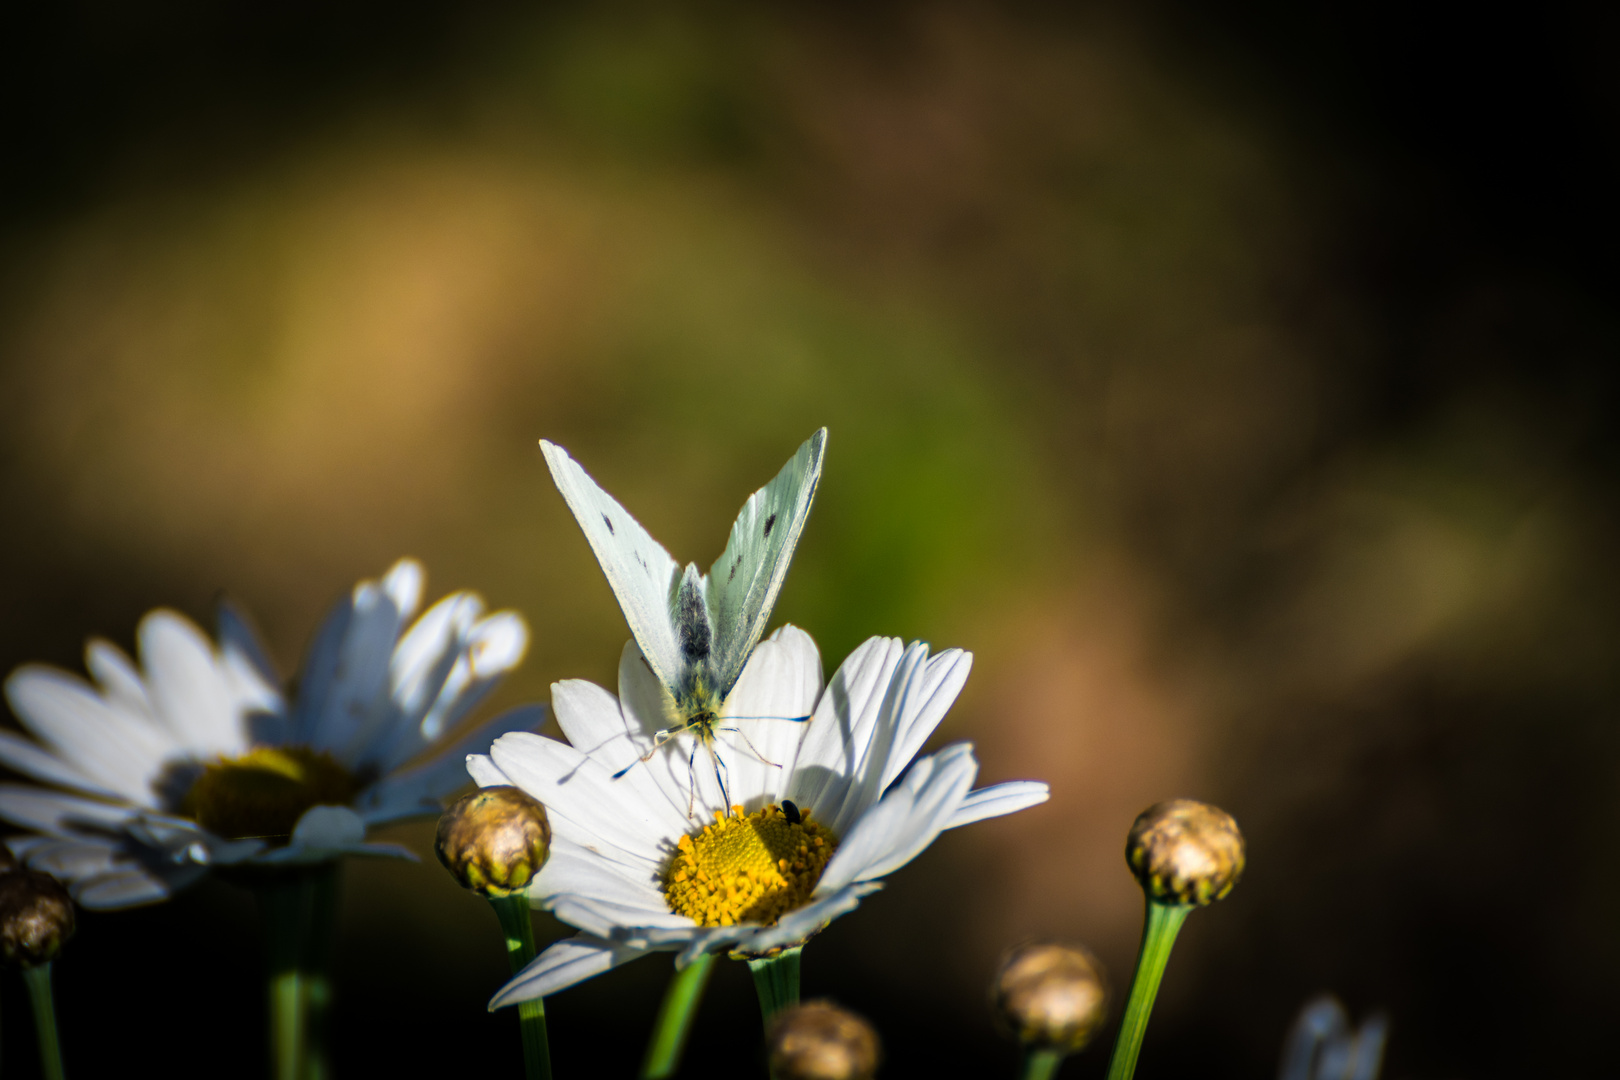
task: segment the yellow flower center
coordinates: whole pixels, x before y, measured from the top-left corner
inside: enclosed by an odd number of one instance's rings
[[[682,836],[664,874],[664,893],[671,910],[706,926],[727,926],[742,922],[772,925],[784,914],[807,903],[839,842],[830,829],[812,820],[808,808],[794,822],[774,803],[746,816],[739,805],[731,808],[731,814],[715,811],[716,823],[704,827],[699,834]]]
[[[286,839],[303,813],[315,805],[347,805],[361,787],[355,778],[328,754],[301,747],[260,747],[236,758],[221,758],[206,765],[183,800],[180,810],[217,835],[227,839],[259,838]]]

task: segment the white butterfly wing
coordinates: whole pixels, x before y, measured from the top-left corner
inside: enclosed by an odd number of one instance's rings
[[[603,490],[561,447],[542,439],[540,444],[557,487],[576,518],[607,577],[643,656],[665,686],[673,689],[681,685],[684,665],[672,616],[672,595],[681,570],[673,558],[618,502]]]
[[[707,599],[713,635],[710,664],[722,700],[735,684],[755,644],[762,637],[813,502],[822,469],[827,432],[823,427],[804,443],[771,482],[748,498],[734,525],[726,549],[708,574]]]

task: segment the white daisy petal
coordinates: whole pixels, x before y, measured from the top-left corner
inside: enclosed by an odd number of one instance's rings
[[[849,748],[854,763],[850,768],[854,778],[845,788],[841,800],[834,802],[825,795],[814,805],[818,815],[840,835],[846,833],[869,807],[876,803],[885,789],[884,772],[904,719],[907,704],[926,675],[929,647],[914,641],[902,653],[896,666],[890,674],[886,693],[868,696],[864,710],[851,716],[850,724],[852,735]]]
[[[353,598],[345,595],[324,617],[311,642],[299,670],[296,701],[291,711],[289,742],[300,745],[311,745],[321,722],[322,708],[338,675],[340,655],[353,613]]]
[[[286,728],[285,703],[280,690],[281,680],[247,614],[231,601],[225,599],[218,607],[217,622],[221,660],[239,708],[256,720],[261,716],[274,718],[279,730]],[[255,741],[272,741],[258,734],[256,728]],[[283,739],[287,732],[278,730]]]
[[[291,842],[309,847],[344,847],[362,842],[366,829],[364,822],[354,811],[342,806],[323,805],[312,807],[300,816],[293,830]]]
[[[145,672],[148,692],[159,718],[179,742],[197,757],[241,754],[248,746],[243,714],[211,643],[193,623],[176,613],[160,609],[144,617],[137,631],[142,668]]]
[[[681,821],[667,805],[651,805],[638,797],[636,787],[617,783],[595,761],[564,743],[531,733],[512,733],[501,737],[491,748],[490,757],[507,777],[547,807],[554,829],[587,845],[593,841],[608,844],[655,865],[660,861],[659,837],[668,836],[671,821]]]
[[[891,675],[889,692],[880,699],[868,697],[868,714],[852,720],[857,761],[855,768],[861,779],[847,788],[842,801],[835,804],[824,798],[815,808],[839,835],[848,830],[884,793],[921,747],[960,692],[971,667],[971,655],[955,649],[930,658],[926,644],[914,641],[906,650]]]
[[[649,740],[655,733],[676,723],[671,697],[648,665],[634,640],[628,642],[622,651],[619,669],[619,699],[627,729]]]
[[[161,856],[164,861],[176,864],[187,862],[206,863],[213,861],[216,849],[231,843],[212,835],[192,820],[170,815],[141,813],[125,824],[122,832],[144,847]],[[255,840],[249,842],[254,851],[264,847],[263,841]]]
[[[465,761],[466,770],[473,780],[480,788],[495,786],[514,786],[511,781],[486,754],[468,754]]]
[[[145,718],[149,724],[156,724],[156,709],[149,696],[144,682],[130,659],[116,646],[104,640],[92,638],[86,645],[86,668],[108,700],[118,711]]]
[[[865,815],[845,839],[825,869],[817,889],[817,895],[833,892],[852,882],[882,877],[913,859],[942,831],[970,788],[978,767],[969,744],[957,744],[931,757],[918,760],[899,785]]]
[[[114,829],[134,819],[139,811],[133,807],[96,801],[21,784],[0,784],[0,817],[22,827],[57,836],[70,835],[74,826],[85,826]]]
[[[896,736],[883,768],[877,792],[885,791],[904,770],[938,726],[964,686],[972,667],[972,654],[961,650],[952,649],[928,659],[917,679],[908,683],[896,717]]]
[[[296,866],[326,863],[342,857],[359,857],[392,859],[419,863],[420,858],[407,847],[396,843],[371,841],[345,845],[304,846],[294,841],[283,847],[274,848],[250,860],[257,865]]]
[[[468,783],[468,775],[465,763],[469,751],[486,749],[500,736],[513,731],[535,731],[545,722],[545,706],[531,705],[513,709],[473,727],[471,731],[450,743],[432,759],[412,768],[389,773],[358,796],[353,804],[368,826],[425,813],[437,813],[443,799]]]
[[[655,910],[667,907],[654,878],[648,875],[639,875],[627,867],[604,859],[575,845],[556,843],[536,879],[535,890],[545,896],[567,893],[591,896],[616,903]]]
[[[36,743],[0,729],[0,763],[12,770],[49,784],[59,785],[92,795],[117,798],[119,794],[91,780],[77,769],[42,749]]]
[[[118,910],[166,900],[179,887],[147,871],[132,868],[92,879],[69,889],[78,904],[89,910]],[[201,874],[200,870],[192,878]]]
[[[785,795],[801,805],[816,808],[822,819],[830,824],[833,816],[822,808],[843,805],[848,788],[860,778],[856,770],[884,699],[888,696],[890,681],[905,651],[897,639],[875,637],[862,644],[846,659],[825,688],[795,756]]]
[[[29,853],[49,845],[62,842],[54,838],[33,834],[19,834],[4,838],[4,845],[17,859],[25,861]]]
[[[693,928],[691,920],[669,911],[574,894],[562,894],[545,898],[544,907],[564,922],[602,937],[639,945],[638,935],[643,930],[672,929],[684,932]]]
[[[821,654],[807,633],[787,624],[755,647],[716,724],[717,738],[726,749],[730,801],[751,812],[776,799],[785,782],[786,773],[822,689]]]
[[[44,745],[75,770],[106,788],[142,805],[153,805],[154,797],[150,785],[162,762],[174,752],[175,743],[169,736],[115,708],[80,679],[42,665],[26,665],[14,671],[5,683],[5,694],[16,716]]]
[[[316,749],[330,751],[341,761],[352,761],[369,733],[385,721],[392,704],[387,695],[392,652],[406,617],[389,590],[372,582],[362,582],[329,618],[328,623],[342,622],[341,636],[334,642],[321,642],[330,651],[312,658],[308,668],[319,668],[323,678],[313,687],[300,686],[297,729],[301,740]]]
[[[462,632],[458,641],[456,661],[420,722],[401,726],[403,737],[391,745],[383,760],[396,765],[456,727],[521,660],[527,649],[528,626],[516,612],[502,611],[478,621]]]
[[[437,698],[460,653],[461,638],[482,612],[482,601],[476,594],[461,592],[446,596],[431,607],[404,633],[393,650],[391,661],[392,696],[402,713],[418,723]]]
[[[382,578],[382,588],[392,601],[402,620],[409,620],[419,608],[425,583],[425,571],[420,562],[410,558],[401,558],[392,565]]]
[[[647,951],[613,943],[585,934],[580,934],[552,944],[518,973],[494,995],[488,1005],[489,1011],[553,994],[643,955]]]
[[[952,829],[990,818],[1012,813],[1046,802],[1049,796],[1048,784],[1036,781],[1012,781],[969,792],[952,816],[944,828]]]
[[[834,919],[855,909],[864,897],[878,891],[883,887],[881,882],[867,881],[848,885],[824,896],[819,895],[812,903],[784,915],[775,926],[763,928],[747,940],[746,947],[752,952],[764,952],[774,948],[791,946],[804,940],[824,927]]]
[[[366,744],[354,747],[353,758],[364,765],[392,767],[409,758],[442,733],[443,716],[429,718],[464,659],[464,639],[483,610],[482,600],[475,594],[464,592],[445,597],[412,625],[394,648],[390,668],[389,703],[375,710],[379,721],[372,730],[356,736]]]
[[[62,882],[71,884],[93,876],[103,875],[111,871],[118,852],[116,841],[85,839],[67,841],[47,842],[37,845],[29,852],[25,861],[29,868],[50,874]]]
[[[672,946],[684,942],[675,960],[676,969],[685,968],[706,954],[730,950],[752,940],[759,928],[749,925],[725,927],[696,927],[684,933],[670,932],[661,934],[656,932],[646,933],[643,938],[650,946]]]
[[[586,680],[573,679],[552,683],[552,704],[559,727],[572,746],[598,759],[610,772],[632,763],[643,754],[643,745],[632,737],[617,699],[605,689]],[[639,662],[640,655],[638,651],[633,659]]]

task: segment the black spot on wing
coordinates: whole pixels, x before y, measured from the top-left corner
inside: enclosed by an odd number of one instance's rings
[[[610,534],[611,535],[616,535],[612,521],[606,513],[602,514],[602,519]]]
[[[728,584],[734,579],[737,571],[740,567],[742,559],[743,558],[739,555],[734,561],[728,573]]]
[[[763,536],[768,537],[772,529],[777,518],[777,513],[772,513],[767,519],[764,525]]]

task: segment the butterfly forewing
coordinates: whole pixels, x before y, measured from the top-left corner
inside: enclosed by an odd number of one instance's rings
[[[599,486],[562,448],[542,439],[541,446],[555,482],[582,529],[605,574],[646,661],[663,684],[673,691],[682,685],[685,668],[677,628],[671,616],[681,569],[672,557],[623,507]]]
[[[712,635],[709,663],[718,697],[723,700],[735,684],[753,648],[762,637],[807,518],[821,475],[827,432],[823,427],[804,443],[771,482],[748,499],[735,522],[725,552],[711,568],[706,589]]]

